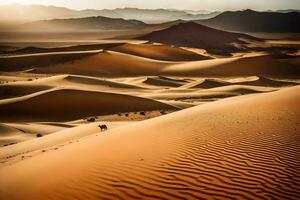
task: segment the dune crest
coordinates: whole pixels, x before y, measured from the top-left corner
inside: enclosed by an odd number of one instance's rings
[[[62,121],[79,119],[85,117],[97,115],[114,114],[119,112],[140,111],[163,110],[176,110],[177,108],[173,106],[150,99],[121,94],[91,91],[71,89],[56,89],[52,90],[49,90],[22,97],[0,101],[0,120],[33,121]]]
[[[125,44],[112,48],[111,50],[128,54],[135,55],[148,58],[159,60],[172,61],[186,61],[205,60],[210,59],[210,57],[198,54],[178,47],[174,47],[166,45],[160,45],[138,44]]]
[[[300,77],[300,70],[298,66],[291,64],[287,61],[281,61],[269,55],[260,55],[258,56],[239,57],[227,58],[216,59],[201,61],[196,61],[187,63],[171,65],[166,67],[162,69],[162,73],[169,74],[185,75],[196,76],[258,76],[256,75],[265,76],[293,77]]]

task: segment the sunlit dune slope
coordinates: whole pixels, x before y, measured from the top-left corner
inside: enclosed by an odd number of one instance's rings
[[[0,199],[71,199],[75,197],[81,199],[128,199],[132,198],[157,199],[195,199],[204,198],[211,199],[215,198],[226,199],[299,199],[300,163],[299,157],[300,145],[299,141],[300,117],[299,107],[300,93],[300,87],[294,87],[276,92],[232,98],[188,109],[153,119],[98,134],[77,142],[45,152],[41,152],[32,157],[23,153],[24,158],[9,164],[3,163],[0,169]]]
[[[113,81],[88,76],[68,75],[55,75],[55,76],[39,78],[37,79],[32,79],[30,78],[25,81],[20,81],[7,83],[0,85],[0,95],[3,99],[6,98],[11,98],[18,97],[53,88],[77,88],[85,90],[91,89],[95,89],[101,91],[113,91],[118,92],[122,91],[126,92],[135,91],[134,89],[143,89],[140,87],[135,85],[115,82]]]
[[[275,80],[269,78],[258,76],[259,77],[254,77],[255,79],[253,80],[240,82],[239,84],[247,85],[258,86],[275,87],[280,87],[293,86],[298,85],[298,83],[289,81]]]
[[[135,55],[147,58],[150,58],[158,60],[173,61],[186,61],[205,60],[210,59],[209,57],[198,54],[195,53],[190,51],[175,47],[173,47],[166,45],[161,45],[141,44],[125,44],[112,48],[111,50],[128,54]]]
[[[269,55],[263,55],[261,56],[238,57],[230,58],[225,58],[202,61],[191,62],[175,65],[170,66],[162,69],[162,73],[169,74],[200,76],[263,76],[288,76],[292,77],[295,76],[300,77],[300,68],[296,65],[291,64],[285,61],[280,61]]]
[[[168,66],[172,64],[177,64],[173,62],[160,61],[126,54],[108,51],[107,51],[91,56],[87,57],[83,59],[70,62],[66,62],[58,64],[55,64],[50,67],[36,68],[35,72],[42,73],[61,73],[84,74],[93,74],[116,75],[120,74],[124,75],[143,74],[157,74],[163,67]]]
[[[26,140],[33,137],[32,136],[32,135],[27,134],[23,132],[23,131],[13,127],[8,126],[4,124],[0,124],[0,146],[5,145],[12,144]]]

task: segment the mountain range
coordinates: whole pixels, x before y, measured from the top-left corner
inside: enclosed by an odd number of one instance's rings
[[[129,8],[105,9],[99,10],[95,9],[77,10],[61,7],[52,6],[36,5],[32,5],[13,4],[7,5],[0,6],[0,21],[4,22],[8,22],[23,23],[41,20],[59,19],[72,18],[83,18],[97,16],[101,16],[111,18],[136,19],[148,23],[159,23],[181,19],[185,20],[206,19],[213,17],[221,13],[220,12],[198,11],[177,10],[161,9],[147,9]]]
[[[294,12],[288,12],[289,10],[282,10],[279,12],[265,11],[267,12],[259,12],[251,10],[233,11],[227,11],[222,13],[216,12],[210,13],[204,10],[196,11],[179,10],[157,9],[119,8],[111,10],[95,10],[91,9],[87,10],[74,10],[62,7],[33,5],[25,5],[13,4],[15,5],[0,6],[0,29],[7,32],[16,31],[37,31],[41,32],[45,30],[49,32],[62,31],[78,31],[101,30],[133,30],[149,28],[148,32],[150,31],[163,29],[187,21],[192,21],[213,28],[232,32],[253,33],[300,33],[300,12],[292,10]],[[5,27],[5,23],[9,25]]]
[[[273,33],[296,32],[300,32],[300,12],[289,12],[285,13],[273,12],[259,12],[247,9],[249,10],[237,11],[234,12],[230,11],[224,12],[217,16],[213,18],[204,20],[197,20],[196,22],[207,26],[223,30],[241,32],[262,32]]]
[[[41,31],[46,30],[49,32],[74,31],[83,31],[106,30],[123,30],[140,29],[149,26],[143,22],[136,20],[127,20],[120,18],[110,18],[99,16],[95,17],[77,18],[61,19],[45,20],[28,23],[16,26],[14,31]]]

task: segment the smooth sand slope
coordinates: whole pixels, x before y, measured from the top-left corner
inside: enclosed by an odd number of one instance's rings
[[[300,199],[300,189],[299,185],[300,177],[299,143],[300,115],[299,105],[300,99],[300,87],[294,87],[276,92],[265,94],[258,94],[228,99],[188,109],[161,117],[137,123],[94,135],[74,143],[45,152],[27,153],[14,157],[14,161],[10,161],[5,153],[13,150],[13,146],[5,147],[1,157],[0,178],[0,199],[128,199],[133,198],[156,199],[199,199],[203,198],[236,199]],[[77,128],[73,128],[74,134]]]
[[[192,52],[181,48],[164,45],[141,44],[131,44],[127,43],[129,44],[125,44],[112,48],[111,50],[128,54],[135,55],[142,57],[149,58],[157,60],[176,61],[185,61],[206,60],[211,58],[209,57]]]
[[[75,52],[55,52],[34,54],[18,55],[0,58],[0,71],[10,71],[31,70],[32,73],[51,74],[69,74],[118,76],[155,75],[197,76],[271,76],[300,77],[299,63],[293,61],[295,58],[279,59],[271,55],[262,55],[258,53],[250,53],[243,56],[236,56],[228,58],[220,58],[210,59],[204,56],[179,48],[162,45],[135,44],[126,44],[121,46],[115,47],[115,51],[102,50]]]
[[[225,86],[232,84],[231,83],[224,81],[213,79],[203,79],[205,80],[195,81],[190,83],[183,86],[181,87],[186,88],[199,88],[206,89]]]
[[[275,87],[281,87],[294,86],[300,84],[298,83],[289,81],[275,80],[264,77],[263,77],[257,76],[259,77],[254,77],[254,80],[247,81],[241,82],[240,83],[240,84],[247,85],[258,86]]]
[[[175,65],[170,66],[163,68],[161,73],[166,74],[200,76],[286,76],[293,77],[293,76],[300,77],[300,70],[298,65],[291,64],[286,60],[279,60],[270,55],[255,55],[253,56],[242,57],[224,58],[191,62]]]
[[[32,138],[33,136],[29,134],[27,134],[21,130],[14,127],[6,126],[8,125],[2,124],[0,122],[0,146],[12,144],[23,141],[27,140]]]
[[[159,77],[146,77],[144,81],[141,83],[148,85],[163,87],[178,87],[182,86],[183,83],[175,80],[167,79]]]
[[[71,62],[85,58],[96,54],[100,52],[98,51],[87,51],[83,52],[53,52],[29,54],[19,55],[4,56],[0,57],[0,70],[3,71],[16,71],[32,69],[40,67],[44,67],[49,66],[60,63]]]
[[[35,79],[29,78],[25,81],[19,81],[7,83],[0,85],[0,95],[3,99],[8,98],[18,97],[38,92],[51,89],[52,88],[75,88],[85,90],[89,89],[93,89],[101,91],[106,91],[113,92],[111,91],[119,92],[123,91],[129,93],[133,91],[142,90],[143,88],[135,85],[120,83],[114,81],[92,77],[87,76],[67,75],[54,75],[56,76],[46,77]]]
[[[162,61],[145,58],[127,54],[109,51],[105,51],[95,55],[89,56],[82,59],[71,61],[64,62],[57,64],[55,64],[50,67],[36,68],[35,73],[46,73],[83,74],[83,75],[88,74],[115,75],[121,74],[122,75],[151,74],[153,73],[156,74],[163,68],[172,64],[179,64],[175,62]]]
[[[176,110],[177,108],[173,106],[150,99],[121,94],[111,93],[92,91],[72,89],[56,89],[52,90],[48,90],[21,97],[8,99],[0,101],[0,119],[4,121],[59,121],[74,120],[90,116],[98,115],[115,114],[119,112],[162,110]]]
[[[158,71],[165,66],[178,63],[179,62],[172,62],[156,60],[117,52],[96,50],[98,51],[69,52],[55,52],[34,54],[18,55],[8,56],[0,58],[0,71],[18,71],[31,69],[31,72],[39,73],[70,74],[70,73],[75,74],[113,74],[115,75],[119,73],[128,74],[136,74],[153,73]]]

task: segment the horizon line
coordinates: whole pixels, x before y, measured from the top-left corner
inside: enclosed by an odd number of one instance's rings
[[[264,10],[249,8],[236,9],[224,10],[219,10],[199,9],[194,9],[196,10],[191,9],[187,9],[169,8],[163,8],[159,7],[155,8],[147,8],[133,7],[129,7],[123,6],[125,7],[106,8],[88,8],[80,9],[72,8],[65,6],[56,5],[50,4],[37,4],[33,3],[28,4],[24,3],[7,3],[1,4],[0,2],[0,6],[20,5],[23,6],[40,6],[51,7],[64,8],[72,10],[80,11],[89,10],[106,10],[125,9],[131,9],[150,10],[167,10],[186,11],[194,11],[194,12],[198,11],[217,12],[236,11],[240,11],[251,10],[261,12],[275,12],[281,10],[298,10],[300,9],[286,8],[276,9],[274,10],[270,9]]]

